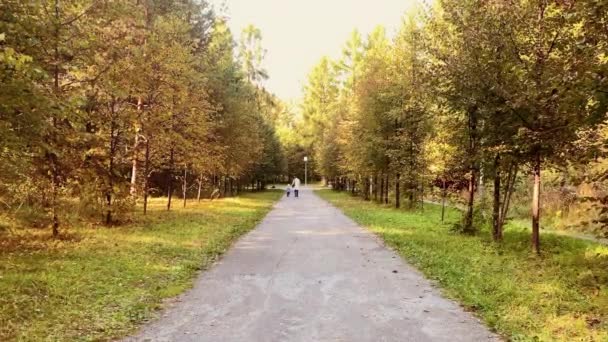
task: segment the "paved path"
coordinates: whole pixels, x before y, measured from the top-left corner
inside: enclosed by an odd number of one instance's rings
[[[394,252],[382,246],[375,236],[361,228],[335,208],[308,190],[302,190],[299,199],[283,198],[256,229],[240,239],[221,261],[198,278],[193,289],[181,296],[162,313],[160,318],[147,326],[137,335],[126,341],[380,341],[485,341],[497,339],[484,326],[454,303],[441,297],[419,273],[400,259]]]

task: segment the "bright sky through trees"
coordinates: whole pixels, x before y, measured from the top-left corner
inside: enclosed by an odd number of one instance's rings
[[[302,86],[308,73],[322,55],[337,57],[350,32],[356,28],[365,36],[380,23],[385,26],[390,35],[398,28],[403,14],[420,0],[380,0],[376,1],[360,0],[310,0],[306,1],[292,0],[213,0],[212,2],[219,8],[222,3],[226,3],[230,27],[237,37],[243,28],[251,23],[260,28],[263,35],[263,46],[267,51],[265,66],[269,73],[270,78],[265,84],[268,89],[284,100],[297,99],[301,94]]]

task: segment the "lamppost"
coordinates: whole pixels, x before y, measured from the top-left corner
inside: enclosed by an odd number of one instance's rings
[[[305,186],[307,186],[307,167],[308,157],[306,156],[304,156],[304,160],[303,158],[305,165]]]

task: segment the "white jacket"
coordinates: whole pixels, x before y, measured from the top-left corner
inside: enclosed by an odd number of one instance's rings
[[[295,190],[299,190],[301,182],[299,179],[299,178],[295,177],[292,183],[292,188]]]

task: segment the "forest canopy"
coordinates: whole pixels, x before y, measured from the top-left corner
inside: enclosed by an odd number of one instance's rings
[[[380,26],[365,37],[355,30],[346,41],[340,58],[323,57],[311,71],[299,107],[284,102],[265,89],[263,31],[250,24],[235,38],[224,16],[217,14],[209,3],[201,0],[175,1],[164,0],[114,1],[84,0],[22,1],[11,0],[0,3],[0,212],[6,225],[49,226],[56,237],[65,216],[77,202],[78,214],[111,226],[126,221],[139,203],[145,213],[149,196],[167,196],[167,210],[176,191],[183,199],[232,195],[243,188],[262,189],[269,183],[303,173],[303,156],[310,156],[311,179],[322,177],[336,189],[348,189],[364,197],[413,209],[436,199],[464,206],[463,219],[454,229],[472,235],[488,224],[496,241],[501,239],[504,224],[511,218],[531,216],[533,248],[538,252],[540,223],[572,227],[602,235],[608,231],[608,186],[605,179],[608,46],[607,1],[472,1],[439,0],[404,15],[399,31],[392,35]]]
[[[287,165],[282,145],[276,132],[288,119],[287,106],[263,87],[261,82],[269,76],[261,66],[264,56],[261,31],[253,26],[246,27],[236,38],[230,30],[224,17],[215,13],[209,2],[196,0],[180,1],[159,0],[117,1],[81,0],[27,1],[8,0],[0,4],[0,189],[0,203],[3,225],[51,227],[54,236],[58,235],[64,219],[77,208],[80,215],[111,226],[128,220],[138,202],[145,213],[149,196],[167,195],[167,209],[171,208],[171,196],[178,190],[185,203],[188,197],[233,195],[248,184],[257,189],[264,188],[266,183],[287,175]]]
[[[547,209],[544,222],[574,226],[601,234],[607,234],[608,197],[606,178],[606,119],[608,100],[608,2],[603,0],[581,1],[508,1],[438,0],[432,6],[424,5],[404,17],[399,31],[391,38],[381,25],[365,38],[355,30],[344,45],[342,56],[336,59],[322,58],[311,72],[305,89],[302,108],[308,136],[320,172],[337,189],[348,189],[367,199],[373,198],[384,203],[391,201],[399,208],[404,198],[409,209],[421,207],[425,201],[448,196],[464,205],[463,218],[454,228],[462,233],[475,234],[485,225],[490,225],[495,240],[500,241],[510,205],[517,216],[531,216],[533,249],[540,251],[541,205]]]

